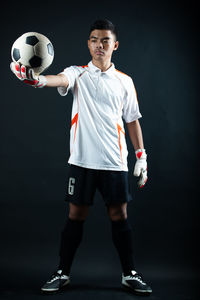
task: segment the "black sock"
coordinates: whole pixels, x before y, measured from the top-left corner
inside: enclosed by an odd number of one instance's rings
[[[59,269],[62,269],[64,274],[69,275],[71,267],[75,253],[81,242],[83,234],[83,229],[84,221],[74,220],[68,218],[63,231],[62,230],[61,238],[60,249],[59,253],[60,257]]]
[[[112,239],[115,246],[118,252],[123,272],[125,276],[130,274],[130,271],[135,269],[133,261],[133,246],[132,229],[127,219],[126,220],[112,221],[111,220],[112,226]]]

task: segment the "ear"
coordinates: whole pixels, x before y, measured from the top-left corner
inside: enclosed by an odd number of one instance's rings
[[[119,45],[119,41],[116,41],[114,47],[114,49],[112,50],[116,51],[118,49]]]

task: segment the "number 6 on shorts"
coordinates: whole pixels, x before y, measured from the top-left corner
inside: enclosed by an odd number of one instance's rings
[[[73,195],[74,194],[74,190],[75,178],[71,177],[69,178],[68,193],[68,194]]]

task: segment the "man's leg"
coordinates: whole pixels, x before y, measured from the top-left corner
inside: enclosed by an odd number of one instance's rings
[[[133,259],[133,243],[132,230],[131,226],[128,221],[127,216],[127,203],[119,203],[117,204],[112,204],[107,206],[107,208],[108,214],[111,220],[112,228],[112,239],[115,246],[119,255],[120,260],[123,272],[126,275],[130,274],[131,270],[135,270]]]
[[[122,286],[127,290],[137,294],[143,295],[148,294],[148,295],[152,293],[151,287],[146,284],[141,275],[136,272],[135,269],[133,259],[133,248],[132,229],[128,221],[127,216],[127,203],[122,204],[108,205],[108,213],[112,223],[112,238],[119,255],[122,267],[123,272],[122,277]]]
[[[58,269],[44,285],[42,286],[41,291],[46,293],[50,293],[58,291],[62,288],[66,286],[70,283],[70,271],[73,260],[75,253],[81,242],[83,233],[83,228],[84,222],[88,214],[89,205],[75,205],[69,202],[69,216],[67,220],[63,231],[62,232],[60,247],[60,260]]]
[[[74,256],[81,242],[83,234],[83,230],[84,222],[88,214],[89,206],[87,205],[77,205],[70,203],[69,204],[69,216],[67,220],[63,231],[62,231],[60,247],[60,256],[59,269],[63,271],[64,274],[69,275]]]

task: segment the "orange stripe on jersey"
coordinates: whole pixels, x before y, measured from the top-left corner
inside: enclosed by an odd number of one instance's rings
[[[116,69],[115,68],[116,71],[124,75],[128,76],[128,75]],[[136,93],[136,99],[138,103],[137,92],[135,88],[135,87],[134,85],[135,95]]]
[[[122,132],[125,136],[125,133],[122,129],[120,125],[117,123],[117,127],[119,140],[119,144],[121,159],[123,165],[122,151],[121,140],[121,134]]]
[[[78,112],[74,117],[71,122],[71,128],[75,123],[75,130],[74,137],[74,141],[75,143],[75,139],[77,127],[78,117]]]
[[[85,65],[80,67],[85,68],[89,66],[87,65]]]
[[[115,68],[116,71],[124,75],[128,76],[128,75],[116,69]]]
[[[78,123],[79,109],[78,93],[78,80],[77,80],[76,84],[77,90],[76,88],[77,94],[77,107],[78,111],[75,115],[71,121],[71,129],[74,124],[75,124],[75,129],[73,143],[74,144],[76,136],[77,127]],[[70,152],[70,157],[73,151],[73,147]]]

